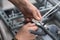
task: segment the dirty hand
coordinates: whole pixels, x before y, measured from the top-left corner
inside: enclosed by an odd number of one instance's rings
[[[24,25],[18,32],[16,36],[17,39],[20,40],[33,40],[37,37],[33,34],[31,34],[29,30],[31,30],[36,31],[38,28],[35,24],[31,23],[27,23],[29,24]]]
[[[22,12],[26,20],[27,21],[31,21],[32,19],[41,20],[41,14],[39,10],[28,0],[8,0],[11,2]]]

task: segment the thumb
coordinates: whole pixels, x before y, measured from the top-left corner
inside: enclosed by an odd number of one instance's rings
[[[41,19],[41,15],[39,11],[37,9],[33,14],[34,19],[35,19],[39,21]]]

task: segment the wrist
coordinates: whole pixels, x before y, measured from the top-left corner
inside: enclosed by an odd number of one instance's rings
[[[24,39],[21,35],[17,35],[14,37],[18,40],[24,40]]]

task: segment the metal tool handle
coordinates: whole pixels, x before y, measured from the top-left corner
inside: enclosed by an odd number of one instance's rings
[[[60,2],[57,4],[49,11],[44,15],[43,16],[42,18],[46,17],[48,15],[53,14],[50,12],[52,12],[59,6]]]

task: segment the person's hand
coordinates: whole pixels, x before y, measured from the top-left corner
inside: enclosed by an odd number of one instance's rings
[[[31,21],[33,19],[40,20],[41,19],[41,15],[39,10],[28,0],[8,0],[11,2],[22,12],[24,16],[27,21]]]
[[[35,19],[39,21],[41,20],[41,15],[38,9],[34,7],[31,7],[31,10],[30,7],[28,11],[28,9],[25,10],[24,8],[25,12],[23,13],[26,20],[27,21],[32,21],[30,20]]]
[[[31,19],[41,20],[41,14],[39,10],[33,5],[31,5],[33,4],[28,1],[27,2],[27,7],[25,7],[22,5],[24,7],[21,7],[23,15],[24,15],[26,20],[29,21],[33,20]]]
[[[16,36],[17,39],[20,40],[34,40],[36,36],[33,34],[31,34],[29,30],[33,30],[34,31],[38,29],[38,28],[35,24],[31,23],[27,23],[29,24],[24,25],[18,32]]]

